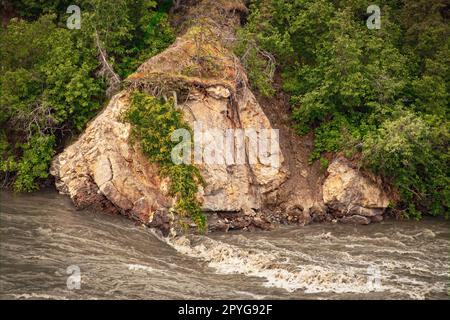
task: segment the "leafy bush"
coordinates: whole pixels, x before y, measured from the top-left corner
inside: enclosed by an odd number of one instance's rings
[[[171,155],[172,149],[179,143],[171,141],[171,136],[174,130],[179,129],[183,129],[190,130],[188,124],[183,121],[183,115],[181,111],[174,109],[173,102],[164,102],[154,97],[138,92],[134,92],[131,98],[131,106],[124,116],[124,119],[132,124],[132,138],[140,143],[142,150],[151,162],[158,163],[161,167],[160,176],[170,178],[170,187],[169,191],[171,195],[176,197],[176,209],[179,214],[184,215],[189,215],[202,231],[206,226],[206,219],[201,209],[201,204],[197,198],[198,186],[205,183],[199,171],[194,165],[184,164],[175,165],[172,161]]]
[[[438,144],[450,139],[448,127],[438,127],[443,123],[435,125],[410,112],[406,112],[396,119],[385,121],[382,126],[364,137],[363,150],[364,164],[369,168],[385,176],[401,193],[403,207],[408,209],[408,215],[420,219],[422,211],[433,215],[445,214],[448,218],[448,211],[450,196],[450,180],[447,166],[449,159],[446,143]]]
[[[48,167],[54,154],[55,140],[55,136],[33,136],[25,143],[21,147],[23,154],[21,159],[17,162],[13,161],[2,164],[5,165],[9,165],[8,171],[17,171],[17,178],[15,179],[14,186],[15,190],[23,192],[24,191],[32,191],[38,189],[36,183],[36,179],[44,179],[48,177]]]

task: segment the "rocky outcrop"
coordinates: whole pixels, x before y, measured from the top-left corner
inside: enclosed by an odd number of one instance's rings
[[[203,204],[203,211],[208,212],[210,230],[249,229],[271,229],[272,222],[306,224],[312,221],[337,220],[346,223],[366,224],[382,220],[382,214],[389,201],[380,186],[351,166],[348,161],[338,157],[330,166],[325,181],[318,164],[310,166],[308,160],[312,145],[308,139],[295,134],[287,121],[279,122],[288,111],[277,112],[275,105],[270,104],[263,110],[250,89],[244,68],[225,43],[233,37],[233,30],[240,22],[240,14],[246,10],[241,0],[200,0],[184,15],[187,25],[184,32],[171,47],[144,63],[124,83],[124,90],[114,96],[106,107],[87,127],[84,133],[53,160],[51,171],[59,191],[70,196],[77,207],[97,209],[112,213],[120,213],[148,226],[158,228],[167,234],[180,218],[173,211],[174,199],[168,195],[169,180],[159,178],[159,166],[148,162],[137,144],[130,141],[131,126],[121,118],[130,105],[130,93],[136,89],[161,98],[173,97],[175,107],[183,111],[185,119],[198,134],[218,130],[219,135],[200,135],[204,152],[219,151],[214,157],[222,161],[211,163],[204,161],[196,164],[206,182],[206,188],[200,188],[198,196]],[[235,156],[230,163],[227,154],[217,149],[208,151],[208,146],[215,145],[222,134],[231,130],[235,144],[241,131],[249,128],[258,136],[271,127],[281,130],[281,150],[276,148],[262,152],[276,160],[276,165],[258,153],[255,161],[251,161],[253,149],[261,150],[252,137],[247,137],[241,146],[244,152],[240,163]],[[271,114],[271,122],[264,111]],[[188,219],[183,225],[192,225]],[[231,148],[236,152],[236,144]]]
[[[175,216],[170,212],[175,200],[167,195],[168,181],[159,179],[157,165],[149,163],[137,145],[130,142],[130,125],[121,120],[123,113],[128,109],[130,92],[134,90],[144,91],[156,96],[175,98],[177,108],[183,110],[186,119],[192,127],[201,126],[200,131],[250,128],[260,135],[262,129],[271,129],[271,125],[249,88],[244,70],[235,56],[220,41],[223,30],[229,30],[232,22],[237,23],[239,6],[231,6],[224,14],[230,16],[223,28],[206,22],[190,27],[170,48],[146,62],[131,76],[126,80],[126,89],[113,97],[103,112],[92,121],[78,140],[56,156],[52,164],[51,173],[56,178],[56,185],[59,191],[70,196],[76,205],[81,208],[94,206],[110,212],[119,212],[147,225],[158,227],[167,230]],[[244,161],[240,163],[226,160],[224,154],[219,154],[224,163],[201,163],[197,164],[207,185],[198,193],[205,211],[228,213],[227,218],[218,218],[211,226],[224,224],[229,228],[239,228],[252,226],[263,227],[268,223],[261,212],[265,201],[265,195],[276,190],[285,179],[286,173],[282,170],[283,157],[280,151],[274,150],[280,165],[275,167],[258,157],[256,162],[249,161],[252,146],[250,140],[244,140]],[[196,8],[195,13],[203,6],[212,12],[220,6],[219,2],[204,0]],[[211,137],[206,135],[202,137],[204,146],[214,143],[217,136]]]
[[[383,221],[383,214],[389,201],[382,184],[373,182],[378,179],[353,166],[351,162],[340,156],[330,160],[331,164],[325,173],[319,162],[310,163],[310,156],[314,149],[314,136],[312,132],[301,137],[295,130],[290,117],[291,109],[288,96],[281,90],[277,90],[276,96],[270,98],[258,96],[258,101],[274,127],[280,130],[280,146],[285,158],[286,169],[289,173],[288,179],[280,186],[271,202],[269,216],[272,220],[282,223],[293,223],[303,225],[313,222],[337,222],[357,224],[366,224]],[[280,79],[275,78],[275,86],[281,87]]]
[[[389,199],[383,190],[379,183],[377,183],[352,166],[350,162],[344,158],[338,157],[331,164],[328,168],[328,176],[324,182],[323,187],[323,201],[329,213],[336,217],[340,221],[345,223],[368,224],[372,221],[378,222],[382,220],[382,215],[389,204]]]
[[[62,193],[69,195],[78,208],[91,208],[107,210],[109,212],[126,214],[135,219],[147,224],[151,222],[155,212],[168,209],[173,202],[162,191],[166,185],[157,175],[158,169],[156,165],[149,163],[136,146],[129,143],[130,125],[122,122],[120,118],[123,111],[129,105],[127,92],[123,92],[113,97],[104,111],[88,125],[85,131],[76,142],[69,146],[60,154],[54,158],[50,172],[55,178],[57,189]]]

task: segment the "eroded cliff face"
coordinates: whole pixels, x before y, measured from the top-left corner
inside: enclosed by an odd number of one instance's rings
[[[218,27],[206,21],[193,25],[168,49],[145,63],[125,81],[127,88],[113,97],[103,112],[91,122],[77,141],[68,147],[54,159],[51,170],[56,179],[56,185],[60,192],[70,195],[76,206],[83,208],[91,206],[112,212],[121,212],[147,225],[167,229],[175,217],[170,210],[175,201],[167,195],[168,181],[159,179],[157,165],[149,163],[136,144],[130,142],[130,126],[121,119],[130,104],[130,91],[140,90],[156,96],[175,98],[177,108],[183,110],[186,119],[192,126],[201,126],[201,131],[234,129],[239,130],[252,129],[258,135],[262,129],[271,129],[271,125],[249,88],[244,71],[238,60],[220,41],[223,34],[239,21],[239,5],[222,9],[219,2],[204,1],[195,8],[194,12],[224,10],[221,14],[229,17],[225,25]],[[247,139],[244,148],[244,163],[223,160],[223,163],[201,163],[197,165],[207,185],[199,193],[205,211],[220,213],[211,226],[225,229],[236,227],[247,227],[253,224],[261,227],[268,223],[262,213],[267,194],[274,191],[286,180],[286,173],[282,166],[283,158],[281,152],[273,149],[279,165],[275,166],[258,158],[256,163],[251,163],[248,158],[253,146]],[[204,146],[214,143],[214,137],[205,135],[202,140]],[[224,154],[218,156],[226,158]]]
[[[331,164],[328,168],[328,176],[323,185],[323,200],[330,214],[334,215],[340,221],[345,223],[368,224],[371,222],[378,222],[383,219],[382,215],[389,204],[389,199],[387,195],[380,186],[382,185],[365,175],[344,158],[338,156]]]
[[[109,212],[122,213],[146,225],[168,232],[179,217],[171,211],[175,200],[168,196],[168,180],[159,178],[157,165],[149,163],[136,144],[129,142],[131,126],[123,121],[122,116],[130,105],[130,93],[136,89],[159,97],[173,97],[177,108],[182,110],[191,127],[201,126],[201,130],[239,130],[250,129],[259,134],[265,129],[274,128],[250,89],[246,74],[237,57],[232,54],[227,44],[246,9],[241,0],[223,1],[202,0],[197,2],[186,14],[191,19],[184,32],[166,51],[150,59],[125,81],[126,88],[112,98],[103,112],[92,121],[81,136],[54,159],[51,170],[59,191],[70,196],[77,207],[84,208],[89,207]],[[205,211],[209,213],[209,225],[211,229],[227,230],[231,228],[270,228],[273,221],[284,222],[307,223],[315,216],[330,214],[340,217],[356,215],[374,222],[387,205],[384,194],[379,187],[360,175],[357,171],[341,170],[339,164],[330,166],[330,174],[325,182],[322,196],[322,177],[316,178],[317,172],[310,169],[305,158],[299,169],[285,162],[282,152],[295,154],[297,146],[283,136],[281,150],[273,149],[269,155],[277,159],[277,166],[258,157],[256,163],[248,160],[254,146],[249,139],[244,144],[245,160],[242,164],[232,163],[223,158],[223,163],[201,163],[197,165],[207,185],[198,193]],[[213,144],[214,137],[203,136],[203,145]],[[313,177],[315,186],[300,184],[309,177]],[[363,218],[353,218],[356,223]],[[366,202],[368,196],[373,198]]]

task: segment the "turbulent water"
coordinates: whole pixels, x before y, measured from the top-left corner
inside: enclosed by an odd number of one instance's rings
[[[354,226],[334,224],[317,224],[304,227],[283,227],[271,232],[245,232],[217,233],[206,236],[182,237],[175,240],[165,240],[149,229],[137,226],[121,217],[74,210],[69,200],[53,191],[47,191],[29,195],[0,194],[0,299],[117,299],[338,299],[448,299],[450,234],[448,221],[437,219],[426,219],[420,222],[404,221],[390,221],[367,226]],[[80,271],[81,281],[79,288],[71,286],[74,268]]]

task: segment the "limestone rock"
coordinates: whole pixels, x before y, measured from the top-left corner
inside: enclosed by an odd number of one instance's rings
[[[364,224],[371,222],[369,218],[382,215],[389,204],[389,198],[381,187],[376,183],[351,166],[348,160],[339,157],[332,162],[328,169],[328,176],[324,182],[323,187],[323,200],[328,209],[334,216],[341,217],[355,216],[354,220]],[[375,217],[372,221],[379,221]],[[367,217],[367,220],[360,218],[361,217]]]
[[[230,97],[231,95],[230,91],[228,89],[221,86],[214,86],[206,89],[206,91],[208,94],[210,96],[216,99],[226,99]]]
[[[70,195],[76,206],[84,208],[99,205],[109,208],[111,212],[119,212],[148,225],[162,228],[166,230],[171,221],[169,212],[175,200],[167,195],[168,181],[159,179],[158,166],[149,162],[140,150],[139,144],[132,144],[129,139],[131,127],[122,120],[122,115],[130,105],[130,91],[139,90],[162,97],[172,96],[176,97],[176,107],[183,111],[186,119],[193,128],[199,123],[201,133],[209,130],[252,129],[257,135],[272,126],[250,90],[244,69],[232,52],[223,45],[218,38],[205,37],[204,33],[212,35],[222,31],[215,24],[189,29],[168,49],[144,63],[125,82],[127,88],[113,97],[107,106],[87,127],[84,133],[53,160],[51,171],[60,192]],[[239,213],[239,219],[234,219],[231,228],[246,227],[252,225],[266,228],[264,217],[257,217],[253,214],[263,209],[265,195],[276,190],[285,179],[286,173],[282,169],[283,156],[279,150],[270,150],[278,158],[279,168],[259,157],[252,163],[247,159],[253,148],[250,138],[244,141],[244,161],[240,163],[230,163],[225,159],[226,155],[218,150],[213,150],[224,163],[199,163],[198,167],[207,184],[199,193],[205,211]],[[203,51],[216,56],[217,69],[207,74],[199,56]],[[206,8],[215,8],[221,4],[208,0],[198,4]],[[239,14],[234,7],[229,14],[234,18],[223,23],[239,22]],[[204,135],[203,146],[216,141],[216,137]]]
[[[60,154],[54,158],[50,173],[55,176],[57,187],[61,193],[68,194],[78,208],[92,207],[96,208],[100,201],[109,202],[109,207],[115,208],[114,212],[120,212],[134,217],[145,223],[151,222],[154,212],[158,209],[167,208],[172,204],[171,200],[160,191],[161,182],[157,175],[158,169],[156,165],[149,163],[136,147],[129,143],[130,126],[120,120],[121,114],[128,104],[128,94],[124,92],[113,97],[105,110],[89,124],[85,131],[76,142],[69,146]]]

